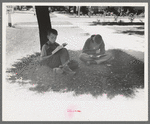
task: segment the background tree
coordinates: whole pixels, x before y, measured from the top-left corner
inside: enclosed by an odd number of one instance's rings
[[[77,14],[76,8],[78,7],[74,6],[73,9],[75,14]]]
[[[68,11],[70,14],[72,6],[69,6]]]
[[[39,28],[40,42],[40,49],[42,49],[42,46],[46,43],[48,39],[47,38],[47,31],[52,28],[51,26],[50,15],[49,17],[49,12],[48,8],[50,7],[47,6],[35,6],[37,18]]]

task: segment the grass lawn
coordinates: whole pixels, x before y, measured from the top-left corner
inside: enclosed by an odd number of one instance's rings
[[[113,55],[114,59],[106,63],[99,65],[95,65],[87,66],[78,59],[78,57],[82,50],[69,50],[70,57],[78,61],[80,66],[77,70],[77,74],[75,76],[63,75],[59,74],[55,75],[49,67],[43,66],[38,63],[39,62],[34,61],[39,58],[40,54],[41,53],[37,52],[25,57],[23,57],[18,61],[12,64],[13,67],[7,69],[7,73],[13,74],[7,79],[12,83],[18,83],[22,85],[29,84],[33,85],[28,89],[39,93],[52,91],[59,92],[73,92],[73,95],[90,94],[94,97],[97,97],[106,93],[108,98],[112,98],[119,94],[128,97],[134,97],[136,90],[140,88],[144,88],[144,63],[138,60],[119,49],[111,49],[106,52],[110,52]],[[11,31],[10,29],[6,29],[9,34],[6,39],[11,43],[11,39],[14,34],[13,33],[18,34],[15,32],[23,32],[23,36],[26,40],[25,43],[28,39],[29,36],[31,39],[34,35],[36,40],[38,30],[34,28],[34,30],[24,29],[15,29]],[[65,32],[65,28],[61,28],[64,30],[59,35],[66,37],[72,36],[76,31],[76,36],[82,38],[87,36],[80,35],[79,29],[75,28],[68,28]],[[21,41],[23,40],[21,34],[17,33],[19,34],[14,36],[16,37],[20,36],[14,40],[16,48],[21,46],[15,40]],[[21,53],[27,51],[24,46],[24,51],[21,49]],[[28,46],[28,50],[33,41],[30,39],[31,42]],[[10,45],[7,49],[9,53],[9,49],[12,49]],[[69,34],[65,33],[69,31]],[[7,52],[7,58],[9,56]],[[62,31],[61,29],[60,27],[60,31]],[[29,32],[32,31],[32,33]]]

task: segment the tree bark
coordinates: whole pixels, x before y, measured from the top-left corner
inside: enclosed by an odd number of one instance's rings
[[[51,25],[50,16],[49,15],[48,6],[35,6],[37,19],[39,28],[40,42],[40,49],[42,49],[42,46],[46,43],[48,39],[47,38],[47,31],[52,28]]]
[[[80,6],[78,6],[78,15],[80,18]]]

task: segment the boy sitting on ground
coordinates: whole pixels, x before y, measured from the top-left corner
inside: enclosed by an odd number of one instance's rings
[[[68,64],[70,61],[68,50],[65,48],[63,47],[67,45],[68,44],[64,43],[61,45],[59,45],[59,44],[55,42],[58,34],[57,30],[53,29],[52,29],[48,31],[47,34],[48,41],[42,46],[42,49],[40,58],[42,62],[43,63],[47,65],[51,68],[53,68],[53,71],[57,72],[55,73],[60,73],[75,74],[75,72],[70,69],[68,65]]]
[[[89,38],[86,41],[83,48],[82,52],[79,57],[81,61],[85,62],[87,65],[94,64],[101,64],[101,63],[106,61],[111,58],[111,55],[110,54],[106,54],[105,51],[105,45],[103,40],[101,36],[102,35],[97,34],[99,35],[93,35]]]

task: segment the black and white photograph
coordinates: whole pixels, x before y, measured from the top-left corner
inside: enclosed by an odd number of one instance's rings
[[[2,61],[3,65],[2,69],[3,73],[2,82],[2,121],[148,121],[148,3],[144,2],[109,3],[87,2],[88,3],[80,2],[44,2],[38,3],[25,2],[2,2]]]

